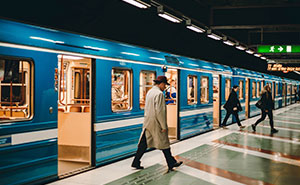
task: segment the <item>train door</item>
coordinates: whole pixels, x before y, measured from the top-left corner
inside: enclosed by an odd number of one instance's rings
[[[282,106],[286,106],[286,83],[283,83],[282,86]]]
[[[92,136],[91,105],[91,59],[79,57],[63,55],[59,55],[58,58],[57,80],[58,100],[58,176],[63,177],[68,176],[88,168],[91,166],[91,140]]]
[[[165,91],[166,95],[167,113],[167,120],[168,128],[169,138],[171,142],[177,140],[179,136],[178,131],[179,133],[178,126],[178,79],[178,71],[175,69],[168,69],[165,75],[168,79],[169,84],[170,84]]]
[[[250,83],[250,79],[248,78],[246,78],[245,93],[245,115],[246,119],[250,117],[249,107],[250,99],[249,92],[250,94],[249,90],[250,89],[249,87]]]
[[[221,90],[220,89],[221,87],[219,82],[221,81],[221,75],[213,75],[213,128],[218,128],[220,124],[220,94]]]

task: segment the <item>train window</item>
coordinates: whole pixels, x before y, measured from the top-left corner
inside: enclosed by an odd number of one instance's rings
[[[209,78],[204,76],[201,79],[201,103],[208,103],[209,101]]]
[[[90,80],[90,76],[89,69],[79,68],[75,68],[73,69],[74,81],[74,102],[75,104],[80,103],[89,103],[89,94]]]
[[[31,97],[33,96],[32,85],[32,70],[33,72],[32,66],[32,62],[28,61],[9,59],[0,58],[0,94],[1,98],[0,111],[0,121],[28,119],[32,118],[32,101]]]
[[[287,95],[290,95],[291,93],[291,85],[287,85]]]
[[[90,86],[91,82],[90,65],[90,59],[86,58],[64,55],[58,55],[58,69],[57,69],[59,80],[58,78],[59,83],[58,87],[58,110],[64,112],[80,112],[82,113],[90,111]]]
[[[149,90],[153,87],[154,83],[155,75],[156,77],[155,72],[147,71],[141,71],[140,74],[140,97],[139,95],[140,103],[140,109],[144,109],[145,105],[146,95]]]
[[[292,87],[292,94],[294,95],[296,91],[295,87],[296,89],[296,86],[294,84]]]
[[[112,72],[112,80],[111,99],[112,112],[125,111],[131,109],[131,102],[132,92],[131,87],[132,81],[131,79],[132,73],[130,70],[126,69],[114,69],[113,67]]]
[[[229,97],[230,93],[231,85],[231,80],[230,79],[226,79],[225,82],[225,100],[227,101]]]
[[[256,96],[256,83],[254,80],[252,83],[252,98],[255,98]]]
[[[190,104],[196,104],[197,102],[197,76],[195,76],[189,75],[187,78],[187,103]]]
[[[243,87],[244,82],[245,81],[241,80],[239,82],[239,98],[240,100],[244,99],[244,88],[243,90],[244,85]]]
[[[259,86],[260,88],[260,82],[257,82],[256,91],[256,97],[260,97],[260,91]]]

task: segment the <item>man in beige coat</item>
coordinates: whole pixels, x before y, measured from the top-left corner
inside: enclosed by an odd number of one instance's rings
[[[158,76],[156,80],[154,80],[155,86],[151,89],[149,91],[146,96],[146,101],[144,115],[144,121],[143,128],[135,157],[132,163],[132,167],[139,169],[144,169],[140,164],[140,160],[147,148],[154,148],[162,150],[166,159],[168,166],[168,170],[171,171],[175,167],[181,166],[182,162],[177,162],[173,156],[171,155],[169,138],[168,137],[168,129],[166,117],[166,107],[165,98],[163,92],[168,84],[166,76]]]

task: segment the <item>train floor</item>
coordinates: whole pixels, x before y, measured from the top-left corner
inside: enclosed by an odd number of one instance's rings
[[[135,170],[130,167],[133,157],[83,173],[51,183],[51,185],[92,185],[107,184],[111,185],[140,184],[163,185],[172,184],[185,185],[208,184],[228,185],[249,184],[253,185],[268,184],[288,185],[289,184],[299,184],[300,178],[300,104],[298,103],[274,111],[274,127],[280,131],[274,134],[270,133],[269,121],[267,118],[257,126],[255,134],[252,130],[251,126],[259,117],[259,116],[243,121],[241,123],[247,127],[240,131],[236,124],[228,126],[228,129],[219,129],[172,144],[171,149],[174,156],[179,160],[184,161],[183,165],[171,172],[167,173],[167,167],[162,152],[158,150],[147,152],[142,159],[143,170]]]

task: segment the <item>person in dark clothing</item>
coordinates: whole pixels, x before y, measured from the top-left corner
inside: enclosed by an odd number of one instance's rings
[[[295,94],[294,95],[295,103],[297,103],[297,98],[298,96],[297,91],[297,87],[294,87],[294,92]]]
[[[156,80],[154,80],[155,86],[151,88],[148,92],[146,96],[146,101],[144,115],[144,119],[143,128],[138,146],[138,148],[131,166],[136,169],[144,169],[144,167],[140,165],[141,163],[141,159],[145,152],[147,148],[154,148],[162,150],[166,160],[168,167],[168,172],[173,170],[174,167],[179,167],[184,162],[178,161],[172,156],[170,148],[170,143],[168,135],[167,115],[166,108],[166,103],[165,98],[163,92],[167,85],[171,85],[167,82],[167,78],[164,76],[158,76]]]
[[[254,132],[256,131],[256,126],[267,117],[266,116],[267,114],[270,120],[271,133],[277,133],[278,131],[278,130],[274,128],[273,118],[273,114],[272,111],[274,108],[274,102],[272,98],[271,89],[269,85],[265,85],[267,86],[264,86],[264,89],[261,94],[261,99],[262,103],[261,108],[261,118],[260,118],[255,122],[256,123],[251,125]]]
[[[237,92],[239,88],[237,85],[234,85],[227,101],[224,105],[225,111],[226,109],[226,115],[221,125],[221,127],[226,128],[226,123],[230,115],[233,114],[235,117],[237,121],[237,123],[240,128],[241,129],[246,127],[244,126],[242,126],[239,119],[238,112],[242,110],[242,108],[239,100],[237,94]]]
[[[298,95],[298,101],[300,101],[300,87],[297,93]]]

